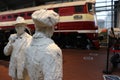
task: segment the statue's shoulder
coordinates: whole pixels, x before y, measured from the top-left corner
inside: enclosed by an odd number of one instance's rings
[[[17,36],[17,34],[11,34],[9,38],[12,38]]]
[[[25,32],[25,36],[28,38],[32,38],[32,36],[30,34],[26,33]]]
[[[9,40],[14,40],[17,36],[17,34],[11,34],[9,38]]]
[[[48,50],[55,52],[61,52],[61,50],[57,44],[53,43],[48,46]]]

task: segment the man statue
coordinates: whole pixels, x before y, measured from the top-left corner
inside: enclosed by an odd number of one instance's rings
[[[27,60],[26,64],[27,68],[30,78],[30,80],[62,80],[63,75],[62,70],[62,53],[61,49],[57,46],[51,38],[52,35],[54,31],[54,26],[58,23],[59,19],[59,15],[55,12],[53,10],[49,10],[41,9],[36,11],[32,14],[32,18],[35,25],[35,30],[36,30],[34,35],[33,36],[30,46],[26,50],[26,62]]]
[[[15,34],[11,34],[9,38],[9,42],[7,44],[4,49],[4,54],[8,56],[9,55],[11,55],[9,67],[9,74],[12,78],[14,80],[27,80],[25,79],[26,75],[25,77],[26,73],[24,72],[26,72],[24,68],[26,67],[24,67],[25,65],[25,50],[29,44],[31,40],[32,36],[25,32],[26,24],[26,23],[24,19],[25,18],[18,16],[20,17],[17,17],[15,25],[15,29],[17,33]]]

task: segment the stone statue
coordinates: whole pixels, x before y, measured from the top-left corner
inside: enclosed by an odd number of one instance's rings
[[[8,56],[9,55],[11,55],[9,67],[9,74],[12,78],[14,80],[26,80],[25,77],[26,73],[25,75],[25,68],[24,70],[25,66],[25,50],[29,44],[32,38],[30,34],[29,36],[29,34],[25,32],[26,23],[24,19],[25,18],[18,16],[20,17],[17,17],[15,25],[15,29],[17,33],[15,34],[11,34],[9,38],[9,42],[7,44],[4,49],[4,54]]]
[[[32,18],[35,25],[35,30],[36,28],[35,34],[34,34],[30,45],[26,50],[26,64],[27,68],[30,78],[30,80],[62,80],[63,75],[62,62],[62,53],[61,49],[57,46],[51,38],[52,35],[54,31],[54,26],[58,23],[59,19],[59,15],[52,10],[49,10],[41,9],[36,11],[32,14]]]

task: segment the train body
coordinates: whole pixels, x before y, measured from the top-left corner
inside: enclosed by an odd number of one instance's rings
[[[32,31],[36,30],[34,28],[34,24],[31,18],[31,14],[36,10],[44,8],[48,9],[53,10],[59,14],[60,15],[60,19],[59,23],[55,26],[54,27],[55,31],[53,37],[52,37],[57,44],[61,47],[72,47],[89,48],[93,47],[95,48],[99,48],[99,42],[97,38],[98,34],[97,29],[98,31],[98,28],[96,22],[96,17],[94,9],[95,2],[93,1],[88,1],[90,0],[85,1],[81,0],[83,1],[66,2],[62,3],[50,4],[43,5],[35,7],[20,9],[16,10],[12,10],[3,12],[0,12],[0,35],[6,35],[0,38],[6,40],[1,40],[5,42],[9,35],[13,33],[14,27],[13,25],[15,21],[17,16],[21,16],[24,17],[28,25],[27,25]],[[4,38],[5,36],[7,37],[5,38]]]

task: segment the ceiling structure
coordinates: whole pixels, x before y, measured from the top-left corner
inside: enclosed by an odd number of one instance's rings
[[[0,0],[0,11],[12,10],[17,9],[29,7],[41,5],[47,3],[45,2],[59,1],[63,1],[61,2],[66,1],[75,1],[73,0]],[[118,0],[118,1],[119,1],[120,0]]]
[[[45,2],[55,1],[57,0],[0,0],[0,11],[11,10],[23,8],[29,7],[36,6],[43,4],[47,3]]]

